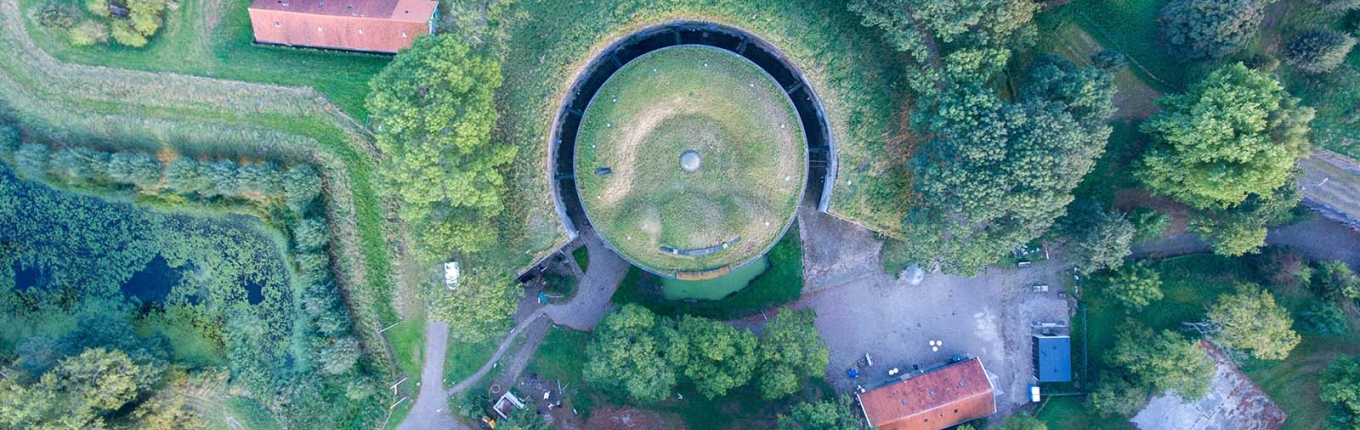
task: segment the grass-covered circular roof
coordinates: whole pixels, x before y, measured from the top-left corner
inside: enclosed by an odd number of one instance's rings
[[[601,237],[626,259],[654,273],[685,278],[715,276],[758,257],[768,250],[791,222],[806,181],[806,140],[793,104],[775,81],[755,64],[729,52],[709,47],[681,46],[658,50],[639,57],[615,73],[593,97],[585,113],[577,139],[575,167],[578,189],[587,215]]]

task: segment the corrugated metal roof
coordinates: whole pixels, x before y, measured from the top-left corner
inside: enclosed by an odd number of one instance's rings
[[[362,51],[394,53],[410,45],[417,36],[430,33],[430,22],[436,14],[437,2],[423,0],[254,0],[249,10],[256,41],[263,43]]]
[[[979,359],[973,358],[857,395],[870,426],[880,430],[938,430],[992,414],[996,411],[994,389]]]

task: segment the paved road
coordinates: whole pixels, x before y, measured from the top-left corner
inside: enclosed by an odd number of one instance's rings
[[[426,340],[425,362],[422,371],[421,381],[426,382],[421,385],[416,402],[408,416],[396,429],[400,430],[453,429],[466,429],[451,416],[442,384],[427,382],[432,381],[442,381],[448,337],[448,327],[445,323],[433,321],[427,324],[425,336]]]
[[[1339,223],[1315,216],[1307,221],[1296,224],[1270,229],[1267,238],[1267,244],[1273,246],[1285,246],[1293,248],[1315,259],[1344,261],[1353,267],[1360,269],[1360,234]],[[1135,246],[1133,256],[1157,258],[1210,251],[1208,244],[1190,232],[1169,236],[1158,242]]]
[[[589,253],[589,264],[580,282],[577,293],[569,303],[549,305],[544,309],[549,317],[557,324],[584,331],[592,330],[602,317],[610,308],[609,301],[617,288],[628,271],[629,264],[605,246],[593,231],[583,231],[581,235]]]

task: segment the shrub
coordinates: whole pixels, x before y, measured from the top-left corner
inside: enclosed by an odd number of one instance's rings
[[[286,172],[283,183],[285,195],[289,208],[300,215],[306,213],[322,191],[321,179],[309,164],[299,164],[291,167]]]
[[[1327,369],[1321,373],[1319,379],[1321,387],[1320,399],[1332,405],[1331,411],[1334,428],[1349,429],[1360,427],[1360,356],[1344,356],[1335,358]]]
[[[86,10],[95,15],[101,17],[112,17],[112,12],[108,0],[85,0],[84,3]]]
[[[1344,262],[1337,261],[1318,262],[1313,282],[1320,295],[1331,300],[1352,300],[1360,298],[1360,277],[1349,268]]]
[[[1128,57],[1123,53],[1119,51],[1111,50],[1106,49],[1092,56],[1091,60],[1096,67],[1109,71],[1111,73],[1122,71],[1127,69],[1129,62]]]
[[[79,182],[84,182],[107,176],[108,170],[109,154],[85,147],[71,149],[55,152],[51,158],[49,167],[52,172],[68,181]]]
[[[1343,62],[1346,56],[1354,46],[1356,42],[1355,38],[1339,32],[1325,29],[1315,29],[1298,34],[1286,44],[1283,54],[1287,62],[1305,73],[1324,73],[1332,71]]]
[[[12,126],[4,125],[0,125],[0,154],[7,155],[11,154],[18,150],[22,142],[18,129]]]
[[[1136,385],[1121,376],[1109,373],[1103,373],[1094,391],[1092,391],[1087,400],[1089,406],[1102,417],[1109,418],[1113,416],[1130,417],[1134,416],[1148,404],[1148,388]]]
[[[1137,208],[1130,214],[1129,219],[1134,225],[1136,232],[1133,239],[1133,243],[1141,243],[1160,239],[1165,235],[1166,231],[1170,226],[1171,220],[1167,215],[1152,208]]]
[[[21,175],[29,179],[40,180],[47,177],[48,165],[51,155],[51,151],[46,145],[32,143],[22,145],[15,154],[16,164],[16,168]]]
[[[216,194],[231,197],[238,196],[242,191],[238,166],[235,162],[227,160],[209,162],[206,166]]]
[[[1097,207],[1075,208],[1066,224],[1068,243],[1074,258],[1074,268],[1084,276],[1103,269],[1117,269],[1124,264],[1124,258],[1131,253],[1131,244],[1136,232],[1135,226],[1122,213],[1112,210],[1103,210]]]
[[[161,181],[164,168],[153,156],[143,153],[120,152],[110,155],[108,170],[110,178],[119,183],[130,184],[142,189],[147,189]]]
[[[171,163],[165,172],[167,186],[174,191],[184,195],[197,194],[208,196],[216,194],[211,177],[206,168],[196,161],[187,157],[180,157]]]
[[[1314,3],[1320,6],[1325,10],[1336,12],[1342,12],[1360,10],[1360,0],[1310,0]]]
[[[109,37],[109,29],[105,24],[92,20],[85,20],[75,27],[70,29],[68,33],[68,41],[72,44],[78,46],[85,46],[106,43]]]
[[[35,17],[38,24],[46,28],[60,30],[66,30],[71,28],[75,24],[76,16],[70,9],[64,6],[52,3],[48,3],[38,7],[35,12]]]
[[[322,366],[322,370],[328,374],[334,375],[346,373],[353,367],[359,357],[360,349],[357,341],[350,337],[345,337],[337,340],[321,349],[318,359]]]
[[[1349,328],[1348,318],[1343,310],[1333,302],[1317,302],[1300,312],[1300,319],[1302,323],[1302,329],[1308,332],[1324,336],[1344,334]]]
[[[271,162],[250,164],[240,167],[238,173],[239,186],[243,192],[256,192],[268,197],[280,194],[283,190],[283,175],[278,165]]]
[[[1160,288],[1162,284],[1160,273],[1153,269],[1145,262],[1141,261],[1124,267],[1106,277],[1103,282],[1105,294],[1117,301],[1129,311],[1137,311],[1153,302],[1163,298],[1163,294]]]
[[[1275,286],[1284,287],[1295,287],[1309,284],[1313,276],[1314,270],[1310,267],[1307,258],[1292,248],[1267,248],[1259,257],[1252,259],[1253,265],[1258,276]]]
[[[127,20],[114,20],[111,25],[111,33],[114,40],[120,44],[127,46],[136,48],[145,46],[148,42],[146,36],[137,31],[133,27]]]
[[[323,220],[315,218],[309,218],[298,222],[292,231],[295,243],[298,250],[305,253],[314,253],[323,250],[329,242],[329,234],[327,226]]]

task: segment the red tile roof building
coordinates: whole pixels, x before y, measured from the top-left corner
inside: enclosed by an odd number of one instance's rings
[[[256,42],[271,44],[386,53],[394,53],[409,46],[416,37],[423,34],[432,34],[437,13],[437,2],[425,0],[255,0],[248,9]]]
[[[904,376],[900,381],[857,395],[864,414],[871,427],[881,430],[939,430],[993,414],[996,410],[994,388],[979,358],[972,358],[912,377]]]

